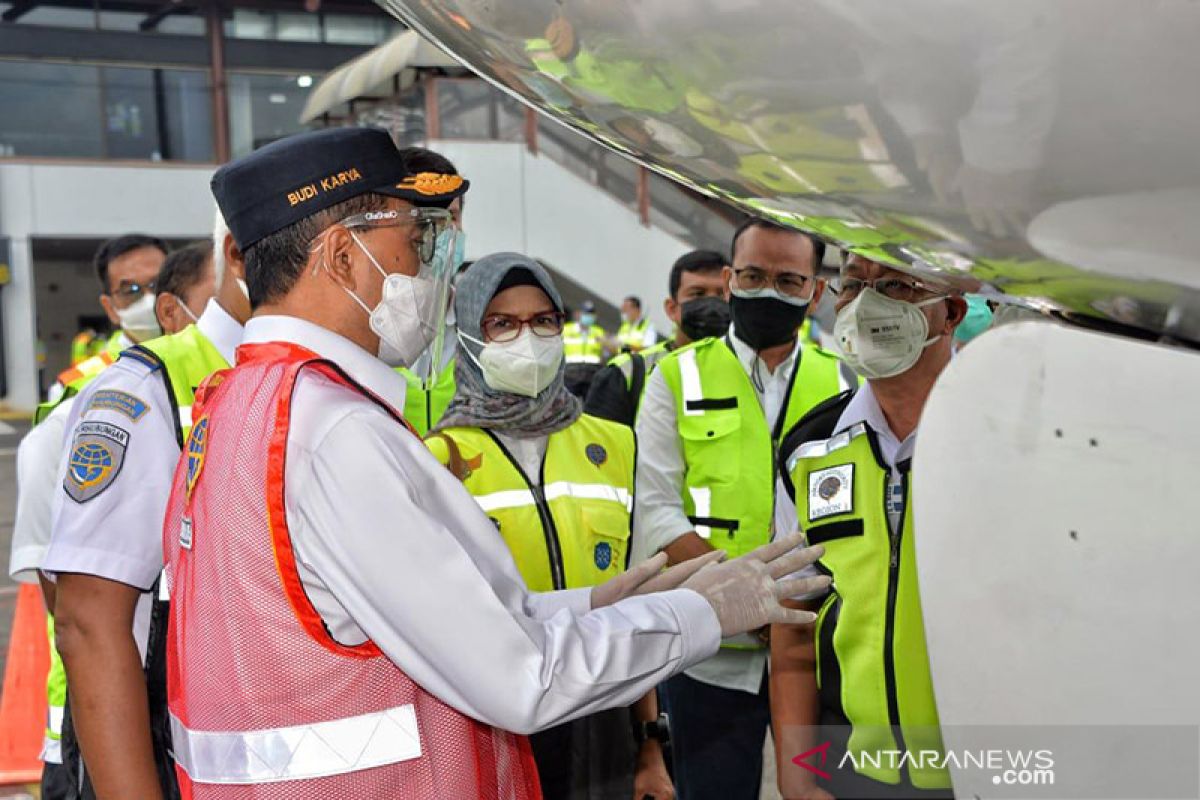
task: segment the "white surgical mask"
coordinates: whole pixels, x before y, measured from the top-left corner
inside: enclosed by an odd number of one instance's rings
[[[942,301],[945,297],[934,297],[916,304],[892,299],[867,286],[853,301],[838,312],[834,328],[834,336],[842,351],[844,361],[857,373],[868,379],[886,378],[901,374],[909,369],[916,363],[924,349],[940,339],[940,335],[929,338],[928,322],[920,308]]]
[[[246,299],[249,303],[249,297],[248,286],[244,280],[240,278],[235,278],[236,283]]]
[[[460,332],[460,338],[482,346],[479,358],[475,357],[465,345],[463,349],[481,369],[486,384],[494,390],[535,398],[552,383],[557,375],[563,358],[563,343],[561,335],[550,337],[539,337],[526,328],[512,341],[485,343]]]
[[[384,363],[393,366],[411,366],[434,339],[438,329],[437,284],[424,265],[417,276],[386,272],[373,255],[351,231],[354,241],[384,278],[380,303],[371,309],[355,293],[342,287],[368,314],[370,328],[380,339],[377,355]]]
[[[145,292],[136,301],[126,308],[116,310],[121,327],[132,341],[139,343],[161,335],[162,331],[155,313],[156,294]]]

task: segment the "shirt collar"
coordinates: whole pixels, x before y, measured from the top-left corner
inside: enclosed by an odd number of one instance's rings
[[[245,327],[244,343],[288,342],[306,348],[341,368],[355,381],[379,398],[391,405],[395,412],[402,413],[405,399],[406,384],[402,376],[370,353],[339,334],[304,320],[290,316],[275,315],[252,318]]]
[[[898,462],[911,458],[917,432],[915,430],[901,443],[894,434],[873,392],[869,380],[857,390],[844,410],[837,423],[835,432],[841,432],[862,422],[873,430],[881,442],[885,459],[892,460],[892,467]]]
[[[234,364],[236,347],[241,343],[243,335],[243,326],[226,311],[215,298],[211,298],[196,323],[197,328],[214,346],[227,363]]]
[[[727,339],[732,345],[733,351],[747,374],[751,373],[755,361],[760,359],[752,347],[739,338],[731,324]],[[763,371],[773,379],[781,376],[788,377],[802,344],[798,334],[793,349],[784,361],[772,372],[768,371],[764,362]]]

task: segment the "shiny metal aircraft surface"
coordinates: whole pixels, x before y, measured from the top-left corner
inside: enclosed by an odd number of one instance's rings
[[[1031,307],[1134,336],[1200,343],[1200,125],[1200,4],[1191,0],[593,0],[379,0],[383,6],[497,85],[558,120],[679,182],[745,210],[801,228],[906,269],[959,276],[963,286],[1020,298]]]

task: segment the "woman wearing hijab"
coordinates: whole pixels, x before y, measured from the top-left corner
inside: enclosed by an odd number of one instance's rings
[[[624,570],[628,554],[636,449],[630,428],[582,413],[581,402],[565,388],[563,374],[563,303],[549,275],[533,260],[515,253],[499,253],[481,259],[462,275],[454,295],[460,353],[455,372],[457,392],[427,443],[437,458],[457,476],[498,528],[530,590],[542,592],[598,585]],[[532,735],[531,741],[545,800],[627,800],[631,797],[668,800],[674,796],[657,740],[645,737],[636,756],[628,711],[616,708]],[[637,705],[644,718],[654,718],[653,693]]]

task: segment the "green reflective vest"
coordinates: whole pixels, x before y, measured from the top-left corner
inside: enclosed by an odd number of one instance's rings
[[[625,380],[626,390],[633,395],[631,405],[634,411],[635,417],[643,395],[647,379],[661,361],[672,349],[672,343],[669,339],[634,353],[621,353],[609,361],[609,366],[613,366],[620,370]]]
[[[596,586],[625,569],[628,551],[636,451],[632,431],[627,427],[584,414],[569,427],[549,437],[541,468],[541,484],[532,482],[494,433],[478,428],[451,428],[428,437],[427,444],[434,455],[463,481],[464,486],[497,527],[529,589],[536,592]]]
[[[913,786],[922,789],[950,788],[949,772],[910,761],[896,769],[890,751],[942,752],[943,747],[930,672],[917,579],[908,463],[899,464],[904,488],[904,509],[898,533],[892,534],[886,511],[889,470],[875,455],[878,450],[872,430],[860,423],[828,439],[801,444],[789,457],[786,467],[794,488],[798,520],[811,544],[822,544],[826,551],[819,564],[832,575],[834,588],[820,610],[815,633],[822,718],[836,720],[850,729],[847,748],[859,773],[886,784],[899,784],[903,768]]]
[[[600,326],[593,324],[584,329],[578,322],[569,322],[564,326],[563,333],[564,359],[566,363],[601,364],[603,355],[606,332]]]
[[[622,321],[617,334],[618,341],[622,348],[634,351],[642,351],[646,331],[650,324],[648,319],[642,318],[636,322]]]
[[[177,427],[176,432],[179,447],[183,447],[192,425],[192,410],[195,392],[201,382],[212,373],[231,366],[212,343],[192,324],[177,333],[152,339],[127,350],[121,356],[135,358],[153,369],[162,370]]]
[[[400,366],[397,370],[405,380],[406,388],[404,408],[404,418],[420,436],[424,437],[442,418],[456,391],[455,368],[456,359],[452,359],[438,375],[435,382],[431,388],[425,388],[423,380],[409,369]]]
[[[792,374],[785,405],[773,430],[769,427],[750,378],[725,338],[708,338],[679,349],[663,357],[658,367],[675,398],[678,432],[686,466],[682,495],[685,512],[699,535],[734,559],[770,541],[774,511],[775,457],[783,432],[789,430],[807,411],[844,388],[838,357],[812,344],[804,342]]]

